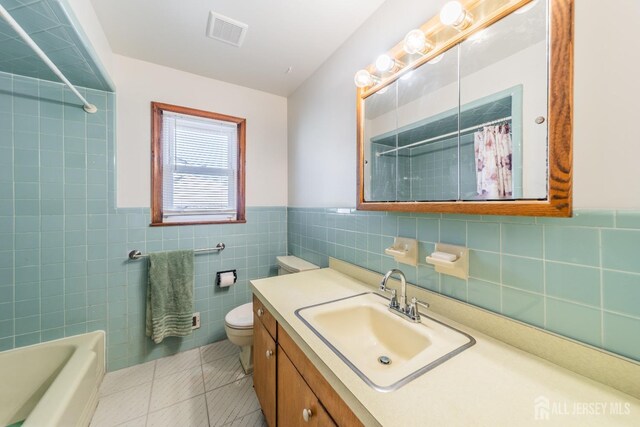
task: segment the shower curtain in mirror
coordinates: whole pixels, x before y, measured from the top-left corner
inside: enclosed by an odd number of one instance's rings
[[[480,199],[494,199],[511,198],[513,193],[512,180],[512,141],[510,132],[510,128],[508,124],[493,126],[486,126],[474,134],[474,141],[477,185],[477,192]]]

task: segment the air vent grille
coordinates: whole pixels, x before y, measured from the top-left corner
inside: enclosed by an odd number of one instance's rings
[[[248,29],[248,25],[217,13],[210,11],[208,24],[207,27],[207,36],[214,39],[236,46],[240,47],[243,43]]]

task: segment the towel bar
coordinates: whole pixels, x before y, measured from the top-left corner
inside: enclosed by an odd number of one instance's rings
[[[218,243],[215,248],[197,249],[194,250],[194,253],[198,254],[205,253],[216,252],[220,252],[226,248],[225,243]],[[144,257],[148,257],[148,254],[143,254],[138,250],[133,250],[128,253],[128,258],[131,260],[137,260]]]

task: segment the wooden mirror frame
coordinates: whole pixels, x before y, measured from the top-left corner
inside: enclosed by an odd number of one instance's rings
[[[357,209],[361,210],[493,215],[570,217],[572,215],[573,111],[574,0],[549,0],[549,11],[548,118],[548,191],[546,200],[473,201],[419,202],[365,202],[364,173],[364,102],[366,98],[399,79],[403,75],[416,68],[468,38],[472,34],[485,28],[523,6],[531,0],[522,0],[513,2],[495,10],[493,14],[481,22],[473,25],[450,38],[439,47],[372,88],[358,88],[356,105],[357,125]],[[392,49],[389,54],[397,58],[402,48],[402,43]],[[481,0],[469,0],[461,2],[468,7],[479,4]],[[422,29],[432,24],[436,17],[424,25]]]

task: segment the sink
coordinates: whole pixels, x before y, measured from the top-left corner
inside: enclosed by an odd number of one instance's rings
[[[383,392],[392,391],[397,389],[475,344],[475,339],[469,335],[423,314],[420,323],[413,323],[402,318],[388,310],[389,299],[375,293],[364,293],[298,309],[295,313],[328,347],[372,388]]]

